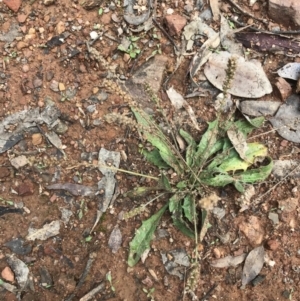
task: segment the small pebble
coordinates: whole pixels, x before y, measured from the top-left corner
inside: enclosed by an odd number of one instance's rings
[[[22,66],[22,70],[25,74],[26,73],[29,71],[29,65],[24,65]]]
[[[54,76],[54,75],[53,71],[46,71],[46,79],[48,82],[52,80]]]
[[[277,240],[272,239],[268,241],[267,242],[267,246],[269,250],[273,251],[277,249],[279,249],[277,248],[281,245],[280,244]]]
[[[38,105],[40,108],[44,107],[45,103],[44,102],[40,100],[39,102],[38,100]]]

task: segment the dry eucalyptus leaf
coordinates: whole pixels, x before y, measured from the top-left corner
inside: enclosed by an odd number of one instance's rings
[[[58,234],[59,234],[60,228],[60,221],[58,220],[54,220],[56,221],[52,221],[50,224],[46,224],[41,228],[40,229],[30,228],[28,230],[28,234],[26,237],[27,240],[33,240],[37,239],[41,240],[45,240]]]
[[[25,263],[14,255],[11,255],[7,257],[7,261],[9,265],[14,273],[18,284],[21,290],[23,290],[26,288],[28,281],[29,273],[29,269]]]
[[[54,132],[47,132],[49,133],[45,133],[45,135],[52,145],[53,145],[58,149],[62,151],[65,148],[61,141],[61,140],[58,135]]]
[[[243,288],[255,278],[260,272],[263,266],[264,262],[264,248],[263,246],[259,246],[251,251],[246,258],[243,270],[242,281],[242,287],[240,288]]]
[[[246,140],[244,134],[236,128],[237,129],[231,129],[227,131],[227,135],[230,141],[239,155],[242,160],[247,161],[246,152],[248,148]]]
[[[217,268],[234,267],[241,263],[245,260],[246,256],[246,254],[244,253],[238,256],[232,256],[230,255],[223,258],[218,259],[211,262],[210,265]]]
[[[289,63],[285,65],[285,66],[281,68],[277,71],[278,75],[284,78],[286,78],[294,80],[298,80],[300,76],[300,63],[295,62],[293,63]]]
[[[114,254],[118,251],[122,243],[122,234],[119,228],[120,227],[115,227],[112,232],[109,238],[108,245],[110,249],[111,249]]]
[[[214,86],[223,91],[223,85],[225,81],[228,62],[229,59],[235,60],[236,64],[236,70],[233,76],[230,87],[227,92],[236,96],[248,98],[258,98],[263,96],[272,92],[272,87],[261,65],[258,61],[247,61],[242,57],[237,55],[233,55],[228,52],[224,51],[219,53],[213,53],[210,57],[204,68],[204,73],[207,78]]]
[[[190,262],[189,257],[187,253],[184,249],[177,249],[166,252],[168,253],[161,252],[162,260],[165,267],[165,268],[169,274],[177,276],[183,281],[186,269],[186,268],[190,266]]]
[[[270,119],[272,125],[277,131],[279,135],[285,139],[295,143],[300,143],[300,118],[299,103],[300,97],[297,95],[291,95],[286,101],[279,109],[274,117]]]
[[[269,115],[273,116],[275,114],[282,103],[283,102],[271,101],[265,101],[251,100],[247,100],[245,101],[241,101],[238,105],[238,107],[244,115],[245,114],[252,116],[264,116]]]

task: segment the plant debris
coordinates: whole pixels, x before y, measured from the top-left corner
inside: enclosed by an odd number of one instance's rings
[[[122,235],[120,230],[118,226],[116,227],[115,227],[111,233],[108,241],[108,245],[110,249],[111,249],[114,254],[118,251],[122,243]]]
[[[244,261],[246,257],[246,254],[244,253],[238,256],[232,256],[230,255],[219,259],[213,260],[215,261],[210,262],[210,265],[216,268],[234,267],[235,267]]]
[[[26,237],[27,240],[33,240],[33,241],[37,239],[41,240],[45,240],[51,237],[58,235],[60,230],[60,221],[58,220],[54,221],[50,222],[52,223],[46,224],[42,227],[43,228],[37,229],[30,227],[28,230],[28,234]]]
[[[264,263],[264,248],[263,246],[259,246],[251,251],[248,255],[245,261],[244,268],[243,266],[242,285],[242,290],[249,283],[260,273]]]
[[[188,255],[184,249],[176,249],[166,252],[161,252],[162,260],[166,270],[170,274],[179,277],[181,281],[182,280],[184,279],[185,271],[190,265],[190,261]]]
[[[285,139],[291,141],[295,143],[300,143],[300,127],[299,118],[300,114],[298,109],[299,105],[299,101],[300,97],[297,95],[291,95],[286,101],[286,103],[282,105],[278,110],[275,116],[270,119],[270,121],[273,127],[278,133],[281,136]]]

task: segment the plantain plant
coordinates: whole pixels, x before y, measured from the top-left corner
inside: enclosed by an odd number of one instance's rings
[[[233,120],[233,116],[228,120],[220,116],[215,120],[208,123],[208,128],[198,142],[186,131],[179,128],[179,134],[185,141],[187,145],[184,158],[180,153],[170,139],[159,127],[153,118],[138,107],[133,106],[131,109],[136,119],[141,134],[154,148],[150,151],[143,148],[142,153],[149,162],[157,166],[162,171],[157,186],[151,189],[162,191],[169,196],[167,201],[159,211],[143,222],[130,243],[128,265],[133,266],[138,262],[143,252],[150,248],[150,242],[163,214],[167,211],[171,214],[174,225],[186,236],[197,239],[198,231],[197,226],[199,222],[203,225],[207,213],[205,208],[199,208],[196,201],[211,193],[210,187],[223,187],[231,183],[238,191],[243,193],[247,184],[259,182],[267,178],[272,170],[273,164],[272,160],[268,155],[267,149],[262,143],[247,143],[247,136],[256,128],[260,127],[264,121],[263,117],[246,120]],[[150,191],[149,187],[139,187],[128,193],[128,196],[141,196]],[[172,168],[177,175],[176,181],[168,177],[164,170]],[[139,210],[135,209],[135,213],[143,210],[143,204]]]
[[[207,203],[215,203],[219,199],[211,187],[223,187],[231,183],[240,193],[244,193],[247,185],[265,180],[271,172],[273,165],[273,161],[268,155],[268,150],[263,144],[255,142],[249,143],[247,138],[252,131],[262,126],[264,122],[263,117],[241,119],[235,120],[234,109],[228,112],[224,109],[218,110],[216,120],[208,122],[208,126],[204,134],[197,140],[188,132],[182,128],[175,129],[176,133],[171,132],[170,138],[159,126],[158,122],[137,105],[126,92],[125,92],[115,83],[107,81],[104,86],[121,96],[130,106],[136,121],[122,115],[110,114],[106,116],[106,121],[123,123],[137,128],[143,138],[153,146],[152,151],[144,147],[141,151],[146,160],[160,169],[160,177],[154,179],[158,181],[155,187],[139,187],[127,193],[128,197],[142,197],[156,190],[161,193],[150,202],[162,196],[167,196],[165,204],[153,215],[142,223],[136,231],[133,239],[130,243],[130,247],[128,259],[128,265],[132,267],[138,262],[144,252],[150,248],[150,243],[163,215],[167,210],[171,215],[173,223],[183,234],[195,240],[195,261],[191,270],[190,276],[187,280],[186,291],[193,296],[199,273],[199,264],[197,250],[197,243],[203,239],[209,224],[207,218],[209,211]],[[227,76],[223,85],[224,94],[222,108],[226,107],[225,100],[229,99],[228,90],[235,72],[236,66],[235,60],[229,60],[226,72]],[[175,136],[180,135],[185,142],[187,146],[183,155],[178,149]],[[145,210],[147,203],[127,213],[125,218],[129,218]],[[151,96],[168,124],[168,120],[161,106],[159,98],[152,94]],[[171,169],[176,173],[176,177],[172,177],[165,171]],[[199,230],[197,225],[201,225]]]

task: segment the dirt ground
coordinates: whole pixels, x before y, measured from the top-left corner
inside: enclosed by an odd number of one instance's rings
[[[141,142],[138,133],[127,127],[105,121],[104,116],[111,112],[123,112],[129,109],[120,97],[110,93],[103,86],[103,80],[110,76],[106,66],[117,65],[115,72],[119,78],[130,78],[133,70],[137,70],[154,51],[146,46],[152,34],[143,32],[134,34],[143,36],[137,43],[144,52],[136,59],[129,60],[123,53],[117,49],[123,36],[131,36],[127,27],[119,37],[117,30],[123,25],[111,19],[114,13],[122,20],[122,5],[115,1],[110,10],[99,15],[99,7],[109,7],[109,1],[104,1],[91,10],[87,10],[82,7],[91,1],[58,1],[46,7],[42,1],[24,1],[16,14],[0,1],[0,31],[7,34],[16,23],[19,37],[11,41],[0,41],[0,120],[22,110],[38,108],[42,111],[48,103],[54,103],[62,113],[60,118],[67,129],[59,135],[64,146],[65,158],[41,133],[49,131],[45,123],[33,132],[28,130],[21,141],[0,155],[0,206],[7,206],[13,202],[24,209],[23,214],[11,213],[0,216],[0,272],[8,266],[6,258],[12,252],[5,244],[13,239],[27,237],[29,227],[41,228],[55,220],[61,220],[63,207],[74,213],[66,223],[61,222],[59,234],[45,240],[26,241],[32,248],[28,254],[16,256],[29,266],[33,287],[21,293],[21,300],[66,300],[74,293],[73,300],[79,300],[104,280],[105,287],[90,300],[142,301],[147,300],[188,300],[189,296],[183,296],[186,277],[182,280],[167,273],[161,259],[161,253],[176,249],[184,249],[191,256],[195,244],[175,228],[168,213],[164,215],[159,227],[166,236],[156,234],[146,261],[131,268],[127,265],[129,244],[141,222],[163,205],[163,199],[151,205],[149,210],[125,221],[119,216],[146,201],[131,199],[122,195],[143,181],[140,177],[119,172],[116,175],[118,195],[114,203],[101,218],[89,237],[89,231],[94,224],[97,210],[97,198],[88,196],[74,196],[62,190],[47,190],[46,186],[53,183],[53,178],[59,173],[56,183],[75,183],[95,187],[103,175],[95,166],[100,148],[123,153],[120,168],[139,173],[156,175],[160,172],[145,161],[139,150]],[[287,178],[262,199],[262,204],[240,213],[234,200],[240,195],[230,186],[216,190],[221,199],[218,206],[225,209],[226,215],[221,221],[212,217],[210,229],[199,248],[201,262],[201,274],[196,293],[200,300],[244,300],[251,301],[300,300],[300,253],[299,210],[297,206],[290,212],[282,211],[278,202],[291,198],[298,198],[300,181],[296,178]],[[260,274],[266,277],[257,285],[247,285],[245,289],[241,289],[242,266],[223,268],[214,268],[209,264],[213,259],[230,255],[237,255],[251,251],[254,247],[240,231],[239,224],[253,221],[261,226],[265,251],[272,265],[265,264]],[[256,139],[268,146],[272,159],[290,158],[299,159],[297,144],[282,139],[268,123],[252,135],[264,134]],[[216,114],[211,99],[199,96],[187,100],[196,113],[202,130],[206,129],[206,121],[211,121]],[[186,55],[178,70],[174,74],[168,84],[186,95],[190,86],[187,70],[193,55]],[[265,61],[264,69],[271,83],[275,82],[274,70],[293,60],[283,55],[258,53],[259,60]],[[162,55],[168,58],[163,83],[174,69],[176,57],[171,42],[159,30]],[[93,30],[106,33],[92,44],[106,59],[107,65],[102,65],[89,57],[86,44]],[[174,9],[176,13],[184,14],[184,1],[165,1],[157,1],[158,20],[163,26],[162,17],[168,8]],[[117,224],[122,234],[122,245],[114,255],[108,245],[109,236]],[[277,182],[271,175],[265,182],[255,185],[255,198],[264,193]],[[70,34],[60,46],[45,47],[46,41],[67,30]],[[11,159],[20,155],[25,155],[30,163],[18,169],[12,166]],[[0,300],[12,301],[17,299],[16,295],[0,287]],[[94,255],[92,264],[83,284],[78,285],[90,257]],[[267,18],[263,1],[257,1],[263,9],[252,12],[258,17]],[[109,98],[93,103],[91,97],[106,91]],[[163,88],[159,93],[166,108],[171,107]],[[268,216],[270,212],[277,213],[280,220],[275,224]],[[83,154],[92,154],[89,166],[83,164]],[[274,91],[264,99],[281,101]],[[223,244],[218,235],[230,234],[230,239]],[[43,285],[43,273],[46,269],[49,275],[47,285]],[[112,284],[105,280],[110,271]],[[242,6],[251,11],[244,1],[239,1]],[[148,186],[154,185],[154,180],[146,180]],[[211,26],[217,29],[219,22],[212,22]],[[52,90],[55,79],[57,92]],[[89,113],[90,105],[95,105],[93,111]],[[180,42],[180,37],[174,37],[176,43]],[[249,17],[244,17],[246,24]],[[147,294],[154,287],[153,293]]]

